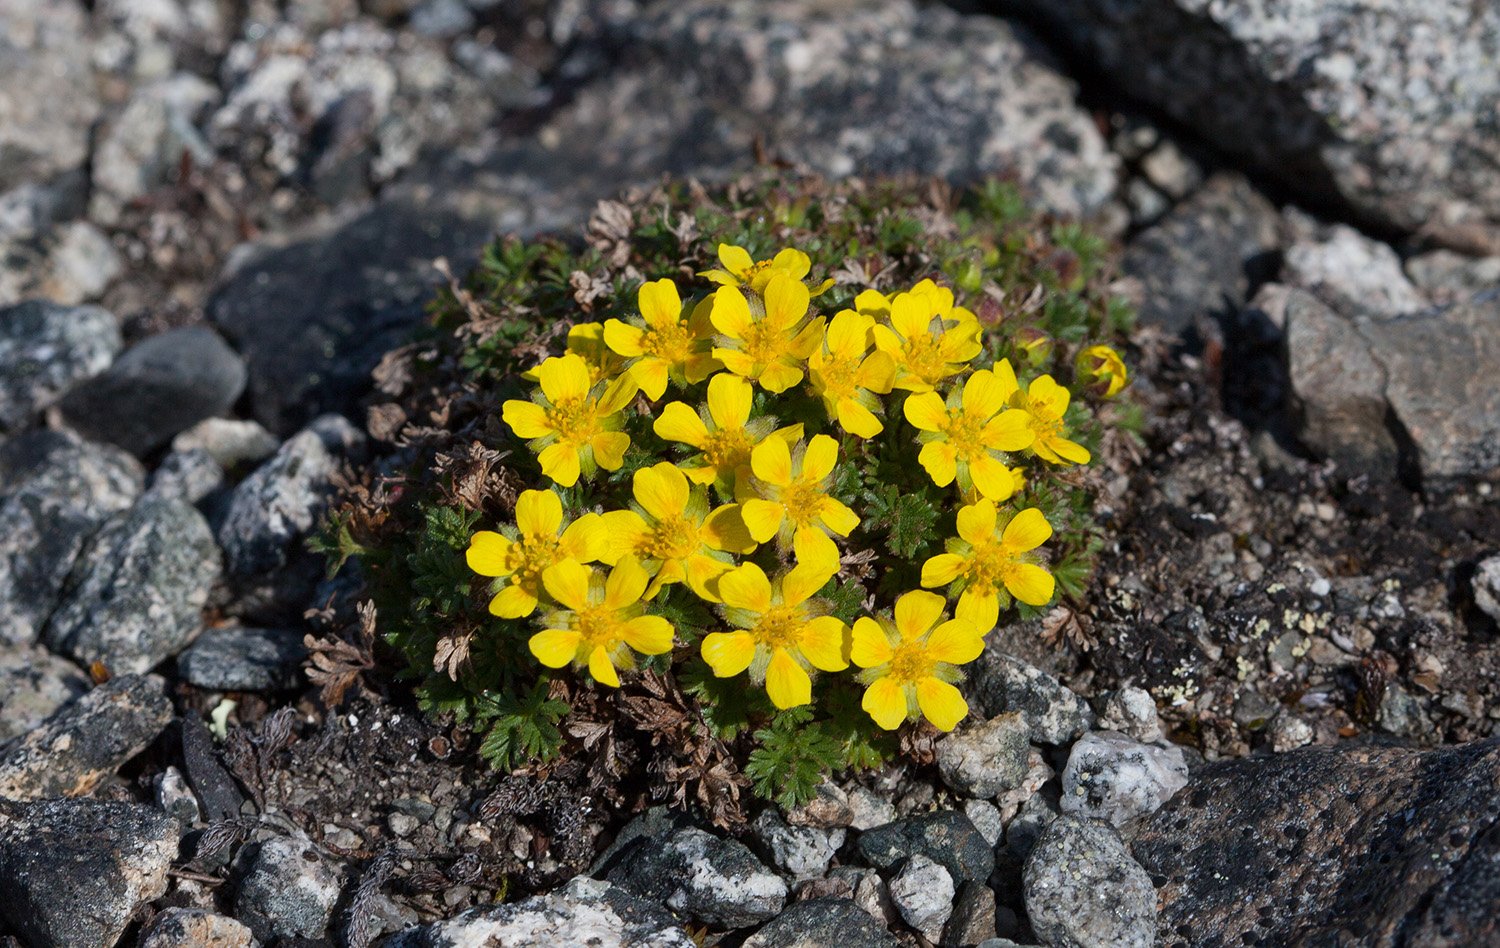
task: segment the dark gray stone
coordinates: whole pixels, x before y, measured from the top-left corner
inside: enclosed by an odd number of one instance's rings
[[[1065,5],[1038,0],[1005,0],[1003,6],[1044,17],[1057,37],[1072,44],[1118,86],[1198,130],[1217,147],[1243,155],[1291,189],[1322,202],[1334,195],[1366,220],[1422,233],[1457,246],[1496,246],[1500,218],[1500,140],[1494,133],[1494,115],[1500,104],[1500,72],[1492,67],[1500,53],[1500,8],[1467,0],[1439,0],[1382,6],[1321,4],[1296,0],[1089,0]]]
[[[1062,948],[1149,948],[1157,942],[1157,896],[1146,870],[1134,860],[1116,832],[1107,823],[1063,815],[1052,821],[1040,836],[1025,863],[1023,878],[1025,906],[1034,931],[1046,944]]]
[[[125,351],[106,372],[72,388],[60,403],[66,423],[90,438],[115,444],[139,456],[166,444],[178,433],[207,418],[227,412],[243,392],[247,375],[244,361],[213,330],[202,325],[169,331],[150,337]]]
[[[1500,942],[1500,826],[1495,817],[1495,801],[1500,782],[1500,741],[1491,740],[1429,750],[1397,747],[1305,748],[1286,753],[1209,763],[1194,774],[1187,788],[1130,834],[1132,849],[1146,870],[1162,879],[1160,937],[1197,944],[1327,944],[1353,937],[1359,944],[1484,945]]]
[[[899,948],[903,944],[851,899],[824,897],[800,901],[792,905],[745,940],[743,948]]]
[[[203,515],[182,500],[146,499],[106,522],[81,553],[57,607],[43,632],[47,646],[86,665],[97,660],[115,672],[144,672],[183,649],[202,627],[202,610],[221,571],[219,551]]]
[[[173,708],[163,691],[163,680],[154,676],[128,675],[114,678],[65,707],[0,752],[0,797],[22,800],[85,794],[155,740],[172,720]]]
[[[300,666],[307,653],[302,634],[294,630],[227,626],[206,630],[178,659],[178,669],[183,678],[199,688],[226,691],[268,691],[295,687],[301,679]]]
[[[256,944],[249,928],[234,919],[199,908],[169,908],[157,915],[143,932],[139,948],[252,948]]]
[[[85,693],[91,685],[90,679],[79,671],[76,665],[51,653],[39,646],[16,646],[0,644],[0,746],[14,738],[29,732],[58,709]]]
[[[1030,741],[1041,744],[1064,744],[1080,735],[1092,725],[1095,716],[1086,702],[1052,676],[1019,659],[1001,652],[991,644],[973,665],[968,667],[968,694],[985,716],[992,717],[1011,711],[1020,712],[1031,726]]]
[[[845,831],[841,829],[827,830],[809,826],[793,826],[788,824],[776,807],[768,807],[756,816],[751,829],[758,847],[775,866],[799,881],[823,876],[845,838]]]
[[[945,783],[957,793],[970,797],[987,798],[1020,786],[1027,773],[1031,729],[1029,723],[1020,712],[1013,712],[982,721],[967,722],[938,742],[936,749],[938,767]]]
[[[785,905],[788,892],[786,883],[757,859],[746,846],[733,839],[723,839],[695,827],[682,827],[663,837],[640,837],[619,852],[604,875],[607,880],[695,920],[719,928],[742,928],[761,923],[777,915]]]
[[[1274,275],[1281,241],[1280,216],[1276,208],[1239,175],[1224,173],[1213,176],[1204,186],[1151,227],[1132,239],[1120,261],[1122,272],[1141,281],[1143,291],[1137,315],[1144,324],[1159,326],[1171,334],[1181,335],[1195,329],[1208,336],[1207,323],[1216,316],[1245,304],[1257,278],[1263,280]]]
[[[1116,732],[1100,731],[1087,734],[1073,745],[1062,778],[1061,809],[1066,813],[1103,820],[1117,827],[1137,817],[1154,812],[1188,782],[1188,766],[1181,748],[1174,745],[1161,746],[1141,743]]]
[[[225,471],[208,452],[201,449],[173,451],[166,456],[152,474],[144,498],[153,499],[173,499],[196,505],[222,487],[225,481]]]
[[[997,908],[995,893],[987,884],[967,882],[959,890],[942,942],[945,948],[971,948],[996,936]]]
[[[39,948],[112,948],[139,906],[166,893],[168,869],[177,854],[179,836],[176,821],[152,807],[130,803],[69,800],[22,803],[0,800],[0,893],[0,919],[11,933]]]
[[[111,313],[94,306],[65,306],[43,300],[33,300],[0,309],[0,432],[17,430],[77,383],[106,370],[122,346],[119,328]]]
[[[48,430],[22,434],[0,445],[0,641],[13,644],[35,643],[48,616],[53,612],[73,564],[90,536],[112,515],[129,507],[141,491],[144,475],[137,461],[117,448],[86,443],[71,435]]]
[[[409,929],[396,935],[385,943],[389,948],[476,948],[483,945],[617,946],[621,948],[694,948],[696,942],[658,905],[604,881],[579,876],[558,890],[513,903],[473,909],[448,920]]]
[[[916,854],[923,855],[944,867],[956,882],[973,881],[985,882],[994,868],[994,854],[989,844],[963,813],[944,810],[911,817],[866,831],[859,836],[855,845],[857,855],[872,867],[885,871]]]
[[[325,935],[341,890],[340,873],[327,852],[321,850],[303,835],[292,837],[275,837],[245,848],[239,859],[246,866],[235,897],[235,914],[262,942],[277,939],[318,939]]]

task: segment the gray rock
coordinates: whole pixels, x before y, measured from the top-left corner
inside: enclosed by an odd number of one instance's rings
[[[825,781],[818,786],[813,799],[786,813],[786,822],[794,826],[805,826],[820,829],[843,829],[852,825],[854,815],[849,792],[835,784]],[[877,822],[888,822],[888,818]]]
[[[129,507],[141,491],[144,475],[137,461],[115,448],[86,443],[69,434],[40,430],[16,437],[0,445],[0,642],[29,645],[37,639],[48,616],[52,613],[77,556],[90,536],[109,516]]]
[[[988,798],[1020,785],[1027,772],[1031,728],[1020,712],[1010,712],[979,723],[964,725],[940,740],[936,745],[937,763],[944,782],[955,792],[967,797]]]
[[[278,836],[244,849],[241,857],[246,867],[235,897],[235,915],[261,940],[302,938],[317,939],[325,934],[341,890],[340,873],[328,854],[300,834],[294,837]]]
[[[840,898],[817,898],[795,903],[744,941],[743,948],[898,948],[903,944],[851,900]]]
[[[46,645],[85,664],[98,661],[115,672],[144,672],[183,649],[202,628],[202,610],[221,571],[219,552],[203,515],[182,500],[147,499],[108,520],[80,554],[57,607],[43,632]]]
[[[87,221],[75,220],[47,227],[30,243],[19,244],[0,240],[0,251],[4,252],[7,266],[0,270],[0,305],[7,305],[31,298],[42,297],[66,306],[98,299],[124,269],[124,261],[106,233]]]
[[[200,819],[201,813],[196,797],[188,785],[181,772],[174,766],[169,766],[156,776],[153,782],[157,806],[176,820],[184,832],[193,827]]]
[[[178,851],[179,832],[175,821],[152,807],[129,803],[69,800],[18,803],[0,800],[0,890],[7,894],[0,902],[0,917],[8,931],[32,945],[77,948],[112,948],[139,907],[165,894],[168,871]]]
[[[473,909],[454,918],[403,931],[385,943],[390,948],[480,948],[491,945],[519,948],[572,945],[618,946],[622,948],[694,948],[695,943],[664,908],[616,886],[600,880],[579,877],[553,892],[512,903]]]
[[[722,839],[694,827],[682,827],[664,837],[642,837],[620,852],[605,879],[697,921],[721,928],[745,928],[771,919],[784,908],[788,892],[786,883],[757,859],[743,844],[731,839]]]
[[[122,346],[120,332],[112,314],[93,306],[70,307],[43,300],[33,300],[0,309],[0,432],[17,430],[77,383],[105,370]]]
[[[1253,280],[1258,274],[1265,278],[1275,273],[1273,261],[1282,243],[1280,217],[1275,207],[1255,190],[1242,176],[1221,172],[1152,227],[1133,238],[1121,258],[1121,271],[1141,281],[1143,291],[1138,312],[1142,323],[1156,325],[1173,334],[1185,334],[1213,316],[1243,304],[1253,288]]]
[[[858,784],[853,784],[847,790],[847,799],[850,812],[848,827],[861,831],[868,830],[891,823],[897,816],[895,806],[889,798]]]
[[[178,659],[178,669],[183,678],[199,688],[224,691],[268,691],[295,687],[300,679],[300,664],[307,654],[301,633],[294,630],[253,628],[233,625],[206,630]]]
[[[87,692],[92,683],[71,662],[56,656],[39,646],[0,645],[0,746],[17,737],[31,731],[57,710]]]
[[[1287,247],[1279,282],[1306,290],[1340,313],[1393,317],[1427,308],[1429,302],[1407,278],[1398,255],[1389,245],[1376,241],[1345,225],[1322,225],[1310,220],[1299,224],[1306,233]]]
[[[999,842],[1004,833],[1004,823],[999,809],[992,803],[986,800],[971,799],[964,802],[963,811],[970,821],[992,847]]]
[[[206,418],[229,411],[246,385],[246,368],[243,360],[209,327],[193,326],[154,335],[125,351],[105,373],[73,388],[60,402],[66,422],[87,437],[115,444],[139,456],[168,443],[173,436]]]
[[[284,443],[276,454],[236,487],[217,533],[229,572],[236,577],[263,575],[286,565],[296,552],[292,547],[316,524],[332,492],[331,478],[339,458],[362,439],[359,433],[349,422],[338,416],[325,416]]]
[[[905,922],[930,942],[938,942],[952,912],[955,889],[953,878],[944,867],[919,853],[907,859],[888,885],[890,896]]]
[[[1064,814],[1051,822],[1036,843],[1026,861],[1023,876],[1025,906],[1033,928],[1042,941],[1058,948],[1149,948],[1156,943],[1157,911],[1156,894],[1146,870],[1134,860],[1114,830],[1105,823]]]
[[[955,882],[986,881],[994,868],[994,855],[990,846],[966,816],[959,812],[944,810],[912,817],[864,832],[855,843],[856,854],[868,864],[885,872],[913,855],[922,855],[945,867]]]
[[[1145,870],[1162,879],[1160,937],[1194,943],[1328,944],[1352,937],[1362,944],[1486,945],[1500,937],[1500,836],[1494,820],[1495,787],[1500,784],[1500,742],[1493,739],[1426,750],[1402,747],[1352,746],[1305,748],[1287,753],[1212,762],[1195,772],[1188,788],[1136,828],[1129,842]]]
[[[102,110],[92,71],[85,9],[74,3],[35,3],[30,0],[3,0],[0,4],[0,19],[7,27],[0,39],[0,194],[25,182],[46,182],[83,165],[88,155],[91,128]]]
[[[212,0],[99,0],[93,6],[96,24],[119,44],[118,60],[108,63],[118,72],[142,79],[149,79],[165,75],[178,66],[199,66],[216,61],[229,41],[230,13]]]
[[[967,671],[969,692],[973,700],[988,718],[1016,710],[1023,714],[1031,729],[1030,740],[1040,744],[1064,744],[1079,736],[1093,724],[1094,716],[1087,703],[1052,676],[1017,658],[1004,654],[991,645]]]
[[[195,126],[195,118],[218,100],[218,89],[191,73],[181,73],[137,87],[125,105],[105,118],[93,155],[89,213],[92,220],[110,226],[119,224],[124,208],[169,182],[169,176],[176,173],[185,152],[200,166],[210,166],[216,157]]]
[[[171,447],[174,452],[187,453],[202,451],[210,455],[222,469],[229,470],[243,464],[260,462],[274,454],[280,445],[280,441],[256,421],[221,418],[208,418],[174,437]]]
[[[1500,299],[1383,319],[1343,315],[1319,303],[1307,293],[1286,291],[1281,309],[1286,327],[1289,370],[1299,412],[1299,436],[1311,447],[1355,471],[1371,471],[1383,476],[1394,475],[1401,442],[1410,439],[1412,463],[1422,476],[1439,480],[1486,473],[1500,466],[1500,392],[1468,368],[1500,359]]]
[[[1031,795],[1018,808],[1015,814],[1006,824],[1005,851],[1011,858],[1025,860],[1045,829],[1062,812],[1055,785]]]
[[[1155,743],[1163,739],[1155,700],[1149,692],[1142,688],[1127,686],[1107,695],[1098,723],[1101,729],[1121,732],[1143,743]]]
[[[173,451],[164,457],[152,475],[143,499],[170,499],[196,505],[222,487],[225,481],[225,472],[212,456],[201,450]]]
[[[1143,744],[1117,732],[1101,731],[1088,733],[1073,746],[1062,776],[1061,807],[1064,813],[1107,821],[1117,827],[1134,818],[1154,812],[1188,782],[1188,766],[1180,747]]]
[[[1500,624],[1500,555],[1489,557],[1478,564],[1472,580],[1472,586],[1475,602],[1479,609],[1496,622]]]
[[[1274,753],[1283,753],[1313,743],[1315,736],[1312,726],[1298,717],[1283,712],[1277,715],[1269,730],[1270,745]]]
[[[1500,256],[1472,257],[1439,248],[1406,259],[1404,266],[1406,274],[1424,295],[1441,303],[1463,302],[1476,295],[1500,288]]]
[[[837,850],[843,845],[845,834],[843,829],[825,830],[807,826],[789,826],[776,808],[767,808],[760,813],[752,823],[751,830],[762,851],[767,854],[774,865],[797,881],[820,877],[825,874]]]
[[[173,718],[173,708],[163,691],[164,681],[154,676],[128,675],[114,678],[65,707],[4,749],[0,756],[0,797],[22,800],[85,794],[155,740]]]
[[[169,908],[157,915],[143,933],[138,948],[254,948],[257,944],[249,928],[234,919],[199,908]]]
[[[1064,6],[1037,0],[1008,0],[1008,5],[1046,18],[1057,35],[1077,48],[1121,87],[1196,129],[1218,147],[1243,155],[1292,189],[1324,202],[1334,194],[1362,217],[1401,229],[1416,230],[1458,246],[1493,244],[1500,215],[1500,144],[1493,133],[1493,117],[1500,100],[1500,74],[1489,65],[1500,55],[1500,12],[1493,5],[1444,0],[1382,8],[1377,16],[1363,6],[1334,7],[1297,0],[1151,0],[1122,5],[1111,0],[1092,0]]]
[[[951,917],[943,935],[942,945],[957,948],[970,948],[995,937],[997,921],[997,906],[995,892],[986,884],[967,882],[960,888],[954,903]]]

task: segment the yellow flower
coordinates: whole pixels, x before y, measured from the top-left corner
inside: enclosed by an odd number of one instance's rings
[[[547,594],[562,608],[544,617],[545,629],[532,636],[528,644],[533,655],[545,666],[559,669],[569,664],[586,664],[594,680],[611,687],[619,687],[617,667],[634,668],[634,652],[650,655],[665,654],[672,649],[674,628],[664,617],[645,615],[641,598],[649,579],[644,569],[632,558],[624,558],[605,577],[603,573],[573,561],[564,561],[546,570],[542,577]]]
[[[1081,445],[1067,439],[1063,419],[1070,401],[1070,392],[1055,382],[1050,375],[1042,375],[1032,381],[1025,392],[1017,391],[1011,398],[1012,404],[1030,414],[1029,426],[1035,437],[1030,447],[1036,455],[1052,464],[1087,464],[1091,458],[1089,451]]]
[[[1120,392],[1128,382],[1127,370],[1123,359],[1113,348],[1102,344],[1088,347],[1081,351],[1076,361],[1078,374],[1081,378],[1094,381],[1093,389],[1103,398],[1111,398]]]
[[[944,298],[940,289],[934,285],[929,289],[898,294],[890,303],[888,318],[891,326],[878,325],[873,329],[876,348],[894,357],[899,368],[893,387],[914,392],[929,392],[945,378],[961,373],[981,350],[980,327],[972,313],[951,305],[951,291]],[[867,297],[864,304],[874,310],[878,302],[872,297]],[[945,299],[950,302],[946,310],[941,307]]]
[[[606,346],[604,339],[604,325],[594,322],[573,324],[567,335],[566,351],[580,356],[588,366],[590,385],[617,377],[624,368],[624,359]],[[521,374],[522,378],[534,383],[539,381],[539,365]]]
[[[798,559],[836,572],[840,559],[838,549],[828,533],[847,536],[860,525],[860,519],[850,508],[827,493],[838,454],[838,442],[826,435],[817,435],[803,448],[793,453],[782,438],[768,438],[755,448],[751,455],[752,487],[760,496],[742,500],[741,514],[752,538],[759,544],[776,537],[781,548],[795,547]]]
[[[671,279],[643,283],[638,293],[638,305],[643,325],[631,325],[617,319],[610,319],[604,325],[603,338],[611,351],[633,360],[628,370],[649,398],[658,400],[665,391],[669,378],[681,384],[701,382],[719,366],[708,352],[711,327],[708,315],[711,305],[706,298],[684,319],[681,297]]]
[[[829,672],[840,671],[848,667],[844,649],[847,626],[833,616],[821,614],[817,603],[808,602],[833,574],[813,564],[800,563],[772,584],[758,565],[749,562],[721,576],[717,583],[727,621],[740,631],[711,633],[702,640],[701,654],[716,676],[725,679],[749,670],[752,681],[764,685],[775,707],[785,709],[811,702],[810,667]]]
[[[737,287],[723,286],[714,294],[711,315],[712,323],[721,335],[720,344],[713,348],[712,355],[734,374],[756,381],[767,391],[779,393],[799,383],[803,377],[803,365],[820,341],[824,321],[822,317],[808,318],[809,292],[801,282],[778,272],[766,284],[763,300],[764,313],[757,319],[744,295]]]
[[[1007,403],[1019,390],[1008,360],[1001,360],[994,370],[977,370],[966,380],[961,390],[954,388],[945,402],[935,391],[909,395],[904,406],[905,417],[919,432],[923,445],[918,459],[938,486],[948,486],[956,477],[963,492],[977,491],[981,496],[1001,501],[1009,498],[1019,484],[1018,473],[1004,463],[1002,452],[1022,450],[1032,444],[1031,416],[1024,411],[1006,408]]]
[[[735,566],[728,553],[748,553],[756,547],[742,522],[738,505],[727,505],[711,512],[703,489],[694,490],[684,473],[666,461],[635,472],[633,480],[634,509],[608,512],[602,516],[602,532],[607,538],[606,563],[627,555],[637,557],[648,572],[656,574],[645,596],[650,600],[664,584],[685,582],[699,597],[717,602],[707,583]]]
[[[883,431],[883,425],[873,412],[881,404],[875,395],[890,393],[896,369],[895,361],[887,352],[868,353],[870,331],[874,324],[872,316],[844,309],[829,322],[822,344],[812,354],[808,363],[810,379],[814,392],[821,396],[831,419],[837,419],[844,430],[861,438],[870,438]]]
[[[751,422],[752,393],[751,384],[737,376],[721,372],[710,379],[707,387],[706,410],[701,413],[681,402],[668,403],[653,423],[654,432],[665,440],[687,444],[701,452],[696,461],[683,469],[690,480],[700,484],[719,484],[727,494],[732,494],[739,472],[748,473],[752,449],[769,435],[793,444],[802,437],[802,427],[799,423],[776,431],[774,419],[764,418]]]
[[[949,731],[968,714],[968,705],[954,684],[962,677],[956,666],[975,660],[985,648],[982,633],[965,619],[957,618],[943,622],[944,600],[940,595],[914,590],[897,599],[893,620],[864,617],[857,619],[851,634],[851,661],[865,670],[859,678],[867,687],[861,706],[882,729],[893,730],[903,722],[923,716],[940,730]]]
[[[780,272],[799,282],[804,281],[811,268],[810,258],[803,252],[790,248],[782,249],[771,260],[755,261],[744,248],[720,242],[717,249],[719,259],[723,268],[700,272],[698,275],[725,286],[745,286],[757,293],[763,293],[771,278]],[[810,289],[812,297],[821,295],[835,282],[830,278]]]
[[[586,563],[601,559],[606,550],[604,525],[598,514],[586,514],[566,527],[560,499],[551,490],[527,490],[520,494],[515,507],[516,526],[509,536],[492,531],[476,531],[466,552],[466,562],[478,575],[509,580],[491,599],[489,612],[503,618],[517,618],[531,614],[537,606],[542,587],[542,575],[546,569],[566,560]]]
[[[582,473],[592,473],[596,467],[611,471],[620,468],[631,438],[619,430],[622,421],[618,416],[638,389],[634,380],[627,375],[610,382],[591,383],[589,368],[584,359],[575,353],[546,359],[537,370],[541,391],[531,401],[509,400],[503,404],[502,417],[519,438],[527,439],[539,458],[543,473],[562,486],[574,486]]]
[[[929,588],[953,584],[953,590],[961,592],[955,614],[972,622],[983,633],[995,627],[1002,601],[1008,606],[1011,597],[1033,606],[1046,605],[1056,590],[1053,576],[1034,562],[1036,556],[1030,553],[1052,536],[1052,528],[1038,508],[1023,509],[1001,528],[995,503],[984,500],[960,509],[957,516],[958,537],[947,541],[947,552],[929,558],[922,567],[921,586]]]
[[[950,320],[961,323],[974,323],[977,331],[977,316],[966,308],[955,305],[955,297],[951,289],[938,284],[930,278],[924,278],[915,285],[910,292],[926,299],[934,316],[944,320]]]

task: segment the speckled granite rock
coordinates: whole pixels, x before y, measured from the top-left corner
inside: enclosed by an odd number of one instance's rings
[[[42,300],[32,300],[0,309],[0,431],[15,430],[80,381],[106,370],[122,346],[120,331],[112,314],[100,308],[91,306],[73,307]]]

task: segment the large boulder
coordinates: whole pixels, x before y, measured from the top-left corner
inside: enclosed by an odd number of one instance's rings
[[[1334,194],[1365,219],[1391,227],[1421,231],[1454,244],[1500,246],[1500,140],[1493,125],[1500,99],[1500,6],[1463,0],[1425,0],[1419,3],[1320,3],[1303,0],[1089,0],[1066,4],[1037,0],[1004,0],[998,5],[1036,15],[1125,90],[1198,130],[1217,146],[1242,155],[1292,189],[1322,201]]]
[[[1495,802],[1500,792],[1500,739],[1425,751],[1398,747],[1309,748],[1282,754],[1211,763],[1195,773],[1188,787],[1138,827],[1130,839],[1135,856],[1158,881],[1162,906],[1157,930],[1164,941],[1198,944],[1329,944],[1352,939],[1361,944],[1479,945],[1500,942],[1500,825],[1495,822]]]

